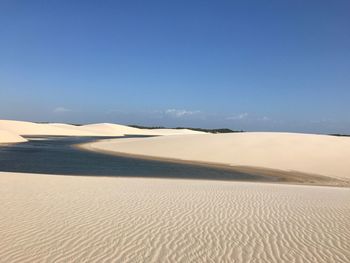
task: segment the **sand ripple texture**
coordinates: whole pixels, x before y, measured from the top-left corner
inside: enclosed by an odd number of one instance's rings
[[[6,173],[0,173],[0,262],[192,262],[350,262],[350,189],[326,187],[234,182],[129,178],[112,178],[57,176]]]

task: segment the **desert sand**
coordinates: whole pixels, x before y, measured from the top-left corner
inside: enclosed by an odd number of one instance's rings
[[[105,137],[112,136],[124,136],[124,133],[120,131],[116,130],[112,133],[107,133],[102,129],[89,129],[89,127],[85,127],[84,125],[79,126],[61,123],[48,123],[47,126],[62,128],[66,130],[74,131],[78,133],[79,134],[88,134],[88,136],[101,136]],[[44,129],[46,128],[44,127],[43,127]]]
[[[25,142],[28,141],[19,135],[12,133],[8,131],[2,130],[0,130],[0,142],[1,144],[6,143],[16,143]]]
[[[209,134],[145,138],[134,138],[119,140],[104,140],[87,144],[83,146],[86,149],[114,153],[120,153],[150,157],[163,158],[228,165],[234,167],[254,167],[325,176],[335,178],[346,182],[350,182],[350,138],[324,135],[302,134],[293,133],[251,132],[245,133],[215,134]]]
[[[59,125],[57,124],[35,123],[22,121],[4,120],[0,120],[0,130],[4,130],[23,136],[47,135],[48,136],[102,136],[98,133],[82,130],[75,126],[66,124]]]
[[[7,262],[320,262],[350,262],[350,189],[328,187],[194,180],[58,176],[0,172],[0,262]]]
[[[5,120],[0,120],[0,130],[7,131],[15,135],[24,136],[98,136],[113,136],[136,135],[167,135],[190,134],[199,134],[204,133],[185,129],[140,129],[122,125],[107,123],[91,124],[79,126],[60,123],[36,123],[23,121]],[[2,143],[7,143],[4,138]],[[11,144],[11,141],[7,142]]]
[[[203,180],[47,175],[0,172],[0,262],[350,262],[350,188],[300,185]],[[349,182],[350,176],[350,138],[316,135],[280,133],[192,134],[176,136],[176,132],[191,133],[187,131],[161,131],[173,135],[148,138],[109,139],[83,145],[86,149],[117,154],[125,154],[227,165],[231,166],[256,167],[321,175]],[[26,141],[21,135],[111,136],[140,131],[111,124],[101,124],[78,126],[62,124],[40,124],[10,121],[0,121],[0,142],[8,143]]]
[[[162,128],[160,129],[149,129],[149,135],[156,135],[160,136],[171,135],[181,135],[198,134],[207,134],[204,132],[191,130],[189,129],[170,129]],[[148,130],[146,129],[141,129],[144,130]]]
[[[91,124],[80,126],[85,130],[102,133],[106,136],[111,135],[109,136],[114,136],[121,133],[127,135],[168,135],[191,134],[203,134],[203,132],[200,132],[187,129],[143,129],[131,127],[123,125],[107,123],[100,123],[96,124]]]

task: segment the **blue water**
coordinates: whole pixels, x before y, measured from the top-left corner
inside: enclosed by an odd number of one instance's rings
[[[6,146],[0,146],[0,171],[51,174],[74,175],[109,176],[140,177],[184,178],[199,179],[232,180],[257,181],[266,181],[267,178],[256,175],[237,172],[227,169],[188,164],[183,164],[161,161],[145,160],[137,158],[122,157],[81,150],[72,146],[75,144],[82,143],[96,140],[96,138],[78,137],[36,137],[27,142]],[[124,137],[119,140],[123,140]]]

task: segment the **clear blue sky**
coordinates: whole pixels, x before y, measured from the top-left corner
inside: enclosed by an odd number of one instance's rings
[[[117,122],[127,124],[179,126],[221,127],[249,130],[295,131],[324,133],[335,132],[350,133],[350,1],[295,0],[257,1],[122,1],[29,1],[1,0],[0,5],[0,118],[37,121],[54,121],[83,123],[92,122]]]

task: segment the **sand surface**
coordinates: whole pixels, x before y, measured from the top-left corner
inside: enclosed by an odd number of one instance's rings
[[[19,135],[12,133],[8,131],[2,130],[0,130],[0,144],[7,143],[16,143],[23,142],[28,141]]]
[[[150,135],[157,135],[161,136],[170,135],[181,135],[198,134],[207,134],[204,132],[191,130],[189,129],[167,129],[164,128],[160,129],[152,129],[148,130]],[[145,130],[144,128],[143,130]]]
[[[83,177],[23,174],[0,172],[0,262],[179,262],[350,262],[350,188],[341,188],[216,181],[131,178]]]
[[[121,153],[152,157],[222,164],[233,166],[239,166],[256,167],[320,175],[335,178],[343,181],[350,182],[350,138],[324,135],[301,134],[291,133],[254,132],[248,133],[213,134],[207,134],[179,136],[171,136],[147,138],[135,138],[119,140],[104,140],[88,144],[84,146],[87,149],[98,151]]]
[[[168,179],[108,177],[60,176],[0,172],[0,262],[202,262],[350,262],[350,188],[258,183]],[[350,138],[314,135],[279,133],[259,133],[174,135],[178,132],[191,133],[187,131],[172,130],[160,131],[171,136],[116,140],[105,140],[84,145],[90,150],[123,153],[147,156],[232,165],[261,167],[318,174],[346,180],[350,180]],[[0,143],[19,142],[26,140],[19,135],[111,136],[138,131],[111,124],[101,124],[78,126],[63,124],[41,124],[11,121],[0,121]]]
[[[143,129],[135,128],[123,125],[107,123],[91,124],[78,126],[74,125],[59,123],[36,123],[23,121],[5,120],[0,120],[0,130],[7,131],[13,134],[16,134],[22,136],[93,136],[113,136],[136,135],[165,135],[188,134],[199,134],[204,133],[185,129]],[[4,138],[6,137],[3,135],[3,142],[7,142]],[[12,141],[8,141],[10,144]]]
[[[93,132],[80,129],[76,126],[65,124],[60,125],[56,124],[36,123],[20,121],[4,120],[0,120],[0,129],[9,131],[15,134],[26,136],[37,135],[60,136],[101,136],[101,134]]]
[[[121,133],[123,134],[130,135],[168,135],[191,134],[203,134],[203,132],[194,131],[186,129],[143,129],[131,127],[123,125],[107,123],[100,123],[96,124],[90,124],[82,126],[80,127],[86,130],[102,133],[106,135],[107,136],[109,135],[114,136]]]
[[[79,133],[86,134],[84,133],[91,134],[91,136],[124,136],[124,133],[120,130],[116,130],[112,133],[109,133],[104,130],[105,129],[99,128],[101,129],[96,129],[90,128],[84,125],[79,126],[75,125],[66,124],[62,123],[49,123],[48,125],[50,126],[62,128],[75,131]]]

